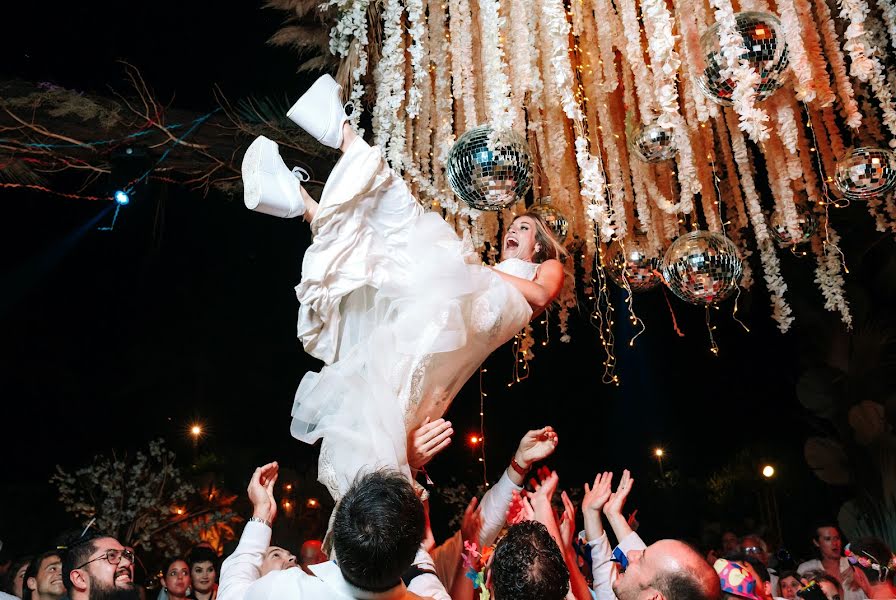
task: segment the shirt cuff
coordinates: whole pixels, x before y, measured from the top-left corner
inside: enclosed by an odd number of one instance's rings
[[[269,547],[272,533],[272,529],[266,525],[253,521],[249,521],[246,525],[241,536],[238,546],[241,552],[253,552],[263,554],[265,550]]]
[[[618,547],[626,554],[632,550],[642,550],[646,548],[646,546],[637,533],[633,531],[629,534],[619,541]]]

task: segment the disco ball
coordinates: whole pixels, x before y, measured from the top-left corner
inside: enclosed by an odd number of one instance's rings
[[[760,80],[756,87],[757,101],[765,100],[784,84],[789,60],[787,47],[778,18],[771,14],[760,12],[742,12],[735,15],[736,27],[746,51],[739,57],[741,61],[746,60],[759,76]],[[722,105],[731,106],[735,83],[733,79],[722,74],[727,70],[727,62],[721,51],[719,35],[719,24],[715,23],[701,38],[701,48],[706,64],[702,76],[698,78],[700,88],[712,100]]]
[[[638,238],[627,238],[621,242],[615,239],[610,245],[606,257],[606,270],[611,279],[620,287],[626,288],[626,284],[635,293],[648,291],[654,289],[661,282],[660,265],[659,258],[652,256],[644,239]]]
[[[663,259],[662,274],[669,287],[678,297],[687,302],[700,305],[711,305],[726,299],[735,291],[743,273],[743,264],[737,253],[735,244],[722,234],[705,231],[694,231],[681,236],[672,243]]]
[[[797,217],[797,222],[799,226],[800,235],[798,239],[794,239],[788,230],[785,220],[779,211],[773,212],[770,218],[770,229],[773,237],[782,248],[790,248],[809,241],[818,228],[818,220],[810,209],[802,209]]]
[[[448,155],[446,170],[449,183],[456,195],[472,207],[481,210],[500,210],[523,198],[530,188],[532,180],[532,161],[527,142],[523,137],[511,130],[500,131],[495,135],[493,148],[489,148],[489,138],[493,130],[489,125],[481,125],[466,132],[457,140]]]
[[[837,161],[835,172],[835,185],[846,198],[854,200],[864,200],[890,190],[896,182],[896,156],[891,150],[880,148],[861,147],[848,150],[844,156]]]
[[[677,152],[672,130],[662,127],[656,123],[651,123],[638,128],[629,140],[628,148],[636,157],[645,162],[650,163],[660,162],[673,158]]]
[[[551,205],[551,200],[550,196],[546,196],[527,209],[527,212],[538,215],[551,230],[558,241],[562,243],[566,240],[569,228],[569,223],[565,216],[558,210]]]

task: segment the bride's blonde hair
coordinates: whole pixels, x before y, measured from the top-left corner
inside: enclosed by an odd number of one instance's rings
[[[565,247],[559,242],[549,227],[540,215],[528,212],[514,218],[515,221],[523,217],[529,217],[535,224],[535,242],[540,245],[540,249],[534,253],[532,258],[534,263],[541,263],[551,259],[556,259],[562,262],[569,254]]]

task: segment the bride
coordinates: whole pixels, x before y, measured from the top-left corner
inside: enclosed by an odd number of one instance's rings
[[[502,241],[502,262],[489,268],[437,213],[425,213],[402,179],[387,164],[378,148],[370,146],[352,130],[340,100],[341,88],[329,75],[322,76],[291,108],[287,116],[323,144],[343,151],[317,203],[300,184],[308,178],[298,167],[293,174],[281,160],[276,143],[260,136],[248,148],[241,167],[247,208],[281,217],[303,216],[310,225],[314,240],[303,256],[301,283],[295,288],[299,302],[298,336],[307,352],[326,363],[320,372],[306,372],[295,395],[291,431],[295,438],[310,444],[322,439],[318,476],[337,502],[360,472],[390,466],[413,478],[408,464],[407,435],[422,423],[442,417],[455,395],[491,352],[508,341],[557,297],[563,284],[563,249],[537,214],[517,216]]]

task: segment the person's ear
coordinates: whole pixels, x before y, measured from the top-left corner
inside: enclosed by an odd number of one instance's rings
[[[84,571],[80,569],[75,569],[70,572],[69,578],[74,588],[79,591],[83,592],[87,591],[88,587],[88,579],[85,575]]]
[[[537,243],[536,243],[534,247],[536,253],[541,251],[541,245]]]
[[[37,589],[37,585],[36,578],[34,577],[30,577],[25,581],[25,585],[29,590],[34,591],[38,590]]]

